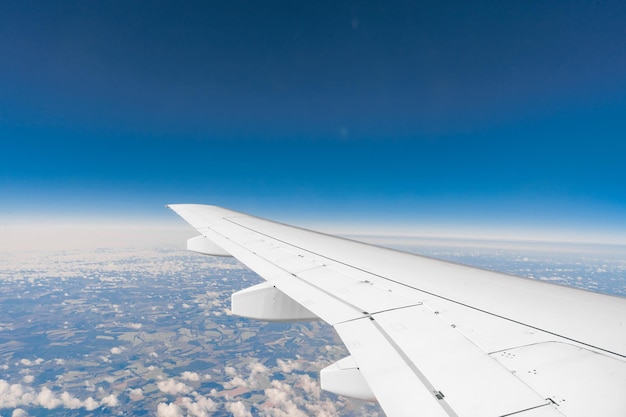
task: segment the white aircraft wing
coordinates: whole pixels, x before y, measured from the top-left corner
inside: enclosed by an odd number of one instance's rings
[[[322,389],[353,397],[378,401],[387,416],[514,416],[518,417],[577,416],[626,416],[626,298],[614,297],[484,270],[383,248],[286,225],[214,206],[179,204],[169,206],[202,234],[188,241],[188,248],[201,253],[234,256],[268,282],[233,294],[232,309],[234,314],[268,320],[300,320],[321,319],[333,326],[351,355],[321,371]]]

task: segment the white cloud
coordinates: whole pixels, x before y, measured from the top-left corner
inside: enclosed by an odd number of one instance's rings
[[[101,401],[101,405],[104,405],[110,407],[115,407],[119,405],[118,397],[114,394],[110,394],[102,399]]]
[[[38,365],[44,362],[44,359],[40,358],[37,358],[33,361],[23,358],[25,359],[22,359],[18,362],[25,366],[31,366]]]
[[[130,389],[129,392],[129,396],[132,401],[138,401],[144,398],[143,391],[141,388],[137,388],[135,389]]]
[[[295,370],[301,370],[302,368],[302,363],[300,362],[290,360],[286,361],[280,360],[282,359],[277,359],[277,364],[283,373],[290,373],[294,371]]]
[[[17,409],[14,409],[11,415],[11,417],[27,417],[30,415],[24,410],[19,408],[15,408]]]
[[[325,416],[337,416],[337,412],[332,403],[328,401],[324,402],[319,402],[319,387],[313,388],[318,385],[314,380],[307,375],[301,375],[298,379],[297,386],[302,389],[308,394],[312,394],[311,396],[303,395],[302,391],[294,389],[291,385],[275,380],[271,382],[271,387],[266,389],[265,392],[268,402],[272,407],[267,409],[265,414],[270,417],[304,417],[308,415]]]
[[[21,385],[17,384],[10,384],[4,380],[0,380],[0,409],[5,408],[11,408],[21,404],[20,398],[21,400],[22,392]]]
[[[50,410],[58,408],[75,409],[83,408],[91,412],[101,406],[101,403],[91,397],[83,401],[66,391],[58,395],[47,387],[42,387],[39,392],[29,386],[18,384],[10,384],[6,381],[0,379],[0,409],[7,408],[15,408],[19,406],[42,407]],[[113,393],[102,400],[102,405],[106,405],[110,407],[114,407],[118,405],[117,398]]]
[[[53,409],[60,406],[63,402],[55,396],[53,392],[48,388],[44,387],[37,396],[36,401],[37,404],[47,409]]]
[[[298,386],[302,388],[306,393],[310,395],[316,399],[319,399],[321,394],[321,389],[319,383],[308,375],[309,374],[305,374],[298,377]]]
[[[329,400],[317,403],[312,403],[310,402],[306,404],[306,408],[310,415],[314,415],[318,417],[337,417],[339,414],[335,408],[335,404]],[[378,416],[378,412],[372,415],[374,416]],[[363,414],[364,416],[367,414]]]
[[[269,369],[261,363],[260,362],[256,362],[249,366],[249,367],[251,371],[253,374],[264,373],[268,373],[269,371]]]
[[[72,396],[66,391],[64,391],[61,395],[61,400],[65,408],[73,409],[77,409],[82,407],[83,406],[83,402],[77,398],[76,398]]]
[[[113,354],[121,354],[122,350],[120,347],[114,347],[110,349],[110,352]]]
[[[84,402],[84,406],[86,410],[90,411],[94,410],[100,406],[98,402],[91,397],[88,397]]]
[[[224,382],[223,384],[224,388],[229,389],[235,388],[238,387],[247,387],[248,385],[246,380],[239,376],[235,376],[235,377],[231,379],[231,381]]]
[[[168,380],[160,381],[156,384],[160,390],[165,393],[175,395],[182,393],[189,393],[191,390],[191,388],[182,382],[178,382],[172,379],[166,379]]]
[[[233,417],[252,417],[252,415],[247,409],[245,405],[240,401],[236,401],[238,402],[230,402],[226,404],[226,409],[233,414]]]
[[[261,389],[269,384],[269,379],[270,369],[264,366],[261,362],[256,362],[249,365],[250,373],[247,379],[247,385],[254,389]]]
[[[159,403],[157,407],[157,417],[182,417],[183,415],[182,411],[176,404],[172,403],[167,404],[163,403]]]
[[[200,381],[200,376],[198,373],[194,372],[184,371],[181,376],[181,378],[187,380],[195,382]]]
[[[279,406],[289,401],[288,398],[291,391],[291,387],[278,381],[272,381],[271,386],[273,388],[267,388],[265,391],[266,396],[270,402],[277,406]]]
[[[233,379],[222,384],[227,389],[232,389],[238,387],[246,387],[254,389],[262,389],[269,385],[269,375],[271,371],[266,366],[259,362],[253,362],[248,364],[249,372],[245,372],[245,377],[238,374],[236,369],[232,367],[225,367],[225,373]]]
[[[181,398],[181,407],[186,408],[188,415],[199,417],[209,417],[218,408],[215,402],[209,398],[204,397],[200,396],[196,396],[195,401],[188,397]]]
[[[22,379],[23,382],[29,384],[33,382],[34,380],[34,376],[32,375],[25,375]]]

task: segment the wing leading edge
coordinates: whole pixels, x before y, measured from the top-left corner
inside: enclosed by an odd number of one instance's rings
[[[375,398],[388,416],[426,415],[431,416],[586,416],[590,415],[621,416],[626,414],[626,304],[625,298],[612,297],[488,271],[404,253],[294,227],[214,206],[179,204],[168,206],[200,232],[202,237],[190,239],[189,248],[198,252],[222,256],[230,254],[264,278],[267,283],[233,294],[233,313],[268,320],[304,320],[319,318],[333,326],[350,352],[349,357],[322,371],[322,388],[357,398]]]

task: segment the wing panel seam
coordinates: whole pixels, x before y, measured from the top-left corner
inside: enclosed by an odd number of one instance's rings
[[[506,414],[499,417],[506,417],[513,416],[532,410],[537,409],[542,407],[551,406],[552,403],[550,402],[546,402],[548,403],[543,404],[533,407],[528,408],[523,410],[516,411],[512,413]],[[557,411],[558,413],[558,410],[554,410]]]
[[[439,390],[437,390],[427,377],[426,377],[406,354],[388,334],[376,321],[371,315],[369,318],[374,326],[402,359],[416,376],[425,387],[438,399],[438,403],[450,417],[459,417],[458,415],[447,402]]]

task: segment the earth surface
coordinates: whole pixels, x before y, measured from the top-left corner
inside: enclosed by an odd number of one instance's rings
[[[187,252],[178,245],[140,248],[50,251],[0,252],[0,416],[39,416],[138,415],[179,416],[384,416],[379,407],[319,390],[319,370],[348,354],[332,328],[321,322],[293,323],[266,323],[232,316],[229,309],[231,293],[263,281],[234,259],[208,257]],[[620,296],[626,296],[626,246],[420,239],[362,238],[383,245],[494,270]]]

